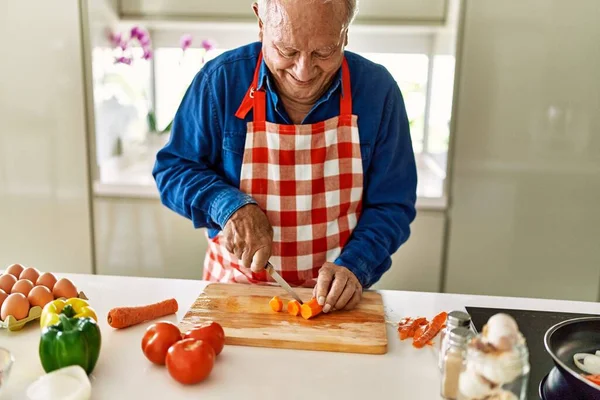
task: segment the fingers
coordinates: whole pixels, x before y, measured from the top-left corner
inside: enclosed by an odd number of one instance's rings
[[[271,246],[266,246],[261,248],[253,254],[251,261],[251,265],[250,267],[254,273],[258,273],[264,270],[266,265],[268,261],[271,256]]]
[[[356,292],[356,286],[350,282],[347,282],[347,283],[342,293],[337,301],[332,307],[336,310],[342,310],[352,298],[353,297],[355,292]]]
[[[247,205],[236,211],[226,224],[223,230],[224,244],[227,250],[236,256],[242,266],[257,272],[262,271],[271,255],[273,236],[273,230],[264,212],[257,205]]]
[[[337,302],[342,294],[348,281],[348,277],[342,274],[335,274],[331,288],[328,294],[326,299],[326,303],[323,309],[323,313],[328,313],[331,309]]]
[[[334,270],[325,266],[320,269],[316,287],[315,292],[315,296],[317,299],[319,305],[324,306],[326,302],[327,295],[334,276]]]
[[[359,304],[362,297],[362,289],[358,286],[357,286],[351,299],[350,300],[343,309],[346,310],[351,310],[353,309]]]

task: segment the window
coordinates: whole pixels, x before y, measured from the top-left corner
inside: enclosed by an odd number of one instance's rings
[[[157,124],[158,129],[163,129],[171,122],[188,87],[192,80],[204,63],[216,57],[226,51],[225,49],[212,49],[205,53],[203,49],[193,48],[189,48],[184,54],[180,48],[158,48],[155,53],[155,104]]]
[[[391,74],[398,84],[402,92],[408,116],[414,149],[419,154],[423,149],[423,136],[425,125],[425,112],[427,89],[428,69],[429,59],[427,55],[421,54],[366,53],[361,53],[362,56],[376,63],[383,65]]]
[[[206,24],[190,25],[195,42],[184,53],[178,46],[180,38],[185,32],[175,25],[158,25],[151,31],[155,57],[147,61],[136,57],[132,65],[114,64],[114,55],[110,49],[94,48],[93,60],[96,113],[97,156],[101,183],[124,182],[128,184],[137,181],[153,184],[150,174],[156,152],[168,140],[168,134],[160,135],[150,134],[152,125],[160,132],[170,124],[189,85],[204,63],[228,50],[248,43],[256,37],[256,24],[212,23]],[[452,47],[435,53],[441,48],[436,38],[435,28],[425,29],[396,29],[381,27],[374,29],[357,25],[352,32],[349,49],[387,68],[401,89],[406,107],[417,164],[419,179],[418,196],[423,197],[443,197],[453,93],[455,60]],[[219,47],[205,52],[197,42],[203,38],[212,38]],[[148,115],[155,117],[153,125]]]

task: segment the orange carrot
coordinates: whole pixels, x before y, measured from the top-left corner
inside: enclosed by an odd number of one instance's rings
[[[401,340],[404,340],[410,337],[414,337],[415,333],[420,326],[427,324],[427,319],[425,318],[418,318],[411,321],[411,322],[407,324],[403,327],[399,329],[399,335]]]
[[[146,321],[151,320],[175,313],[178,311],[178,304],[176,300],[172,298],[161,302],[143,306],[125,307],[118,307],[111,309],[108,313],[107,320],[109,325],[114,328],[120,329],[135,325]]]
[[[441,312],[433,318],[432,322],[428,325],[424,332],[420,336],[414,335],[413,346],[417,348],[422,348],[439,333],[446,321],[447,317],[447,312]]]
[[[322,312],[323,307],[319,305],[317,300],[318,299],[314,298],[308,302],[304,303],[301,307],[301,314],[303,318],[308,320],[309,319],[313,317],[314,317]]]
[[[427,328],[428,326],[428,324],[424,324],[424,325],[419,326],[413,336],[414,337],[420,337]]]
[[[272,310],[276,312],[280,312],[283,308],[283,303],[281,299],[277,296],[274,296],[269,302],[269,304]]]
[[[290,315],[294,316],[298,316],[300,313],[301,307],[300,303],[296,300],[295,299],[290,301],[287,304],[287,310]]]

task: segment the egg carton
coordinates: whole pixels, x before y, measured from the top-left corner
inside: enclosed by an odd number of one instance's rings
[[[10,331],[19,331],[29,322],[39,319],[41,316],[43,308],[39,306],[35,306],[30,308],[28,316],[20,320],[18,320],[11,315],[8,315],[4,321],[0,321],[0,328],[8,329]],[[83,292],[79,292],[77,297],[84,300],[89,300]],[[63,296],[61,299],[66,300]]]

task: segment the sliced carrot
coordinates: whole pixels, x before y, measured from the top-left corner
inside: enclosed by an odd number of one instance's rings
[[[428,323],[426,318],[420,318],[414,319],[409,323],[407,324],[399,330],[399,335],[401,340],[404,340],[415,335],[415,333],[420,326],[425,325]]]
[[[419,326],[415,332],[413,336],[414,337],[418,337],[422,335],[427,328],[428,326],[427,322],[426,324]]]
[[[269,302],[269,304],[272,310],[276,312],[280,312],[283,308],[283,303],[281,299],[277,296],[274,296]]]
[[[289,314],[293,316],[297,316],[300,315],[301,306],[299,302],[297,300],[293,299],[294,300],[290,300],[287,304],[287,310]]]
[[[314,298],[308,302],[304,303],[301,307],[301,314],[303,318],[308,320],[309,319],[314,317],[322,312],[323,307],[319,305],[317,300],[318,299]]]
[[[447,316],[447,312],[441,312],[433,318],[432,322],[430,323],[422,334],[414,336],[413,346],[417,348],[422,348],[432,340],[440,331],[446,322]]]
[[[174,299],[169,299],[161,302],[148,305],[132,307],[119,307],[111,309],[108,313],[107,319],[108,323],[111,327],[120,329],[135,325],[146,321],[151,320],[175,313],[178,311],[178,302]]]
[[[600,385],[600,374],[596,375],[584,375],[585,378],[598,385]]]

